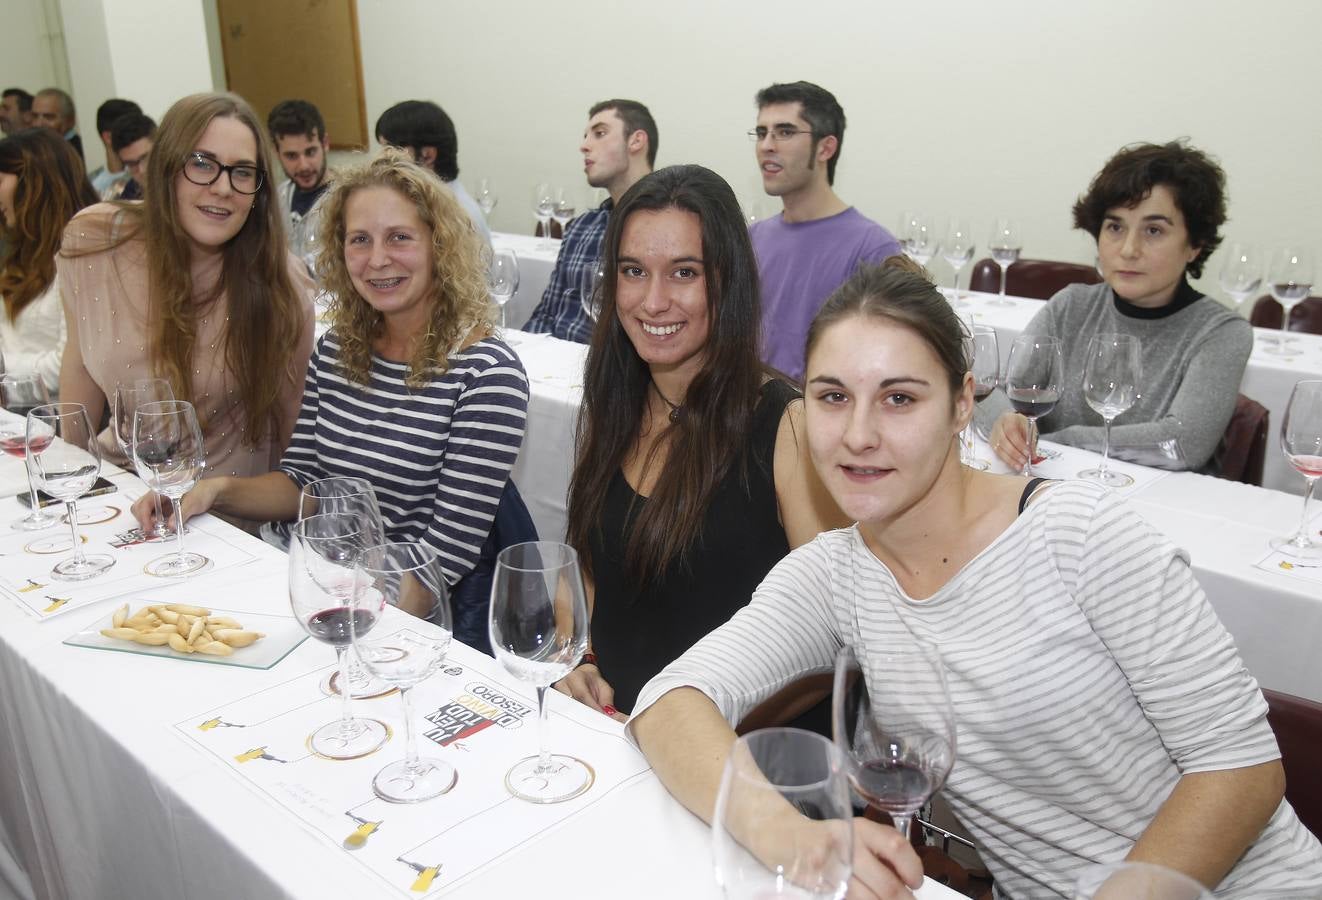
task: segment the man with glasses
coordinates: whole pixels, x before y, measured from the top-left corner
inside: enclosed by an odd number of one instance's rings
[[[593,291],[611,208],[633,184],[652,171],[659,141],[657,126],[647,107],[633,100],[612,99],[600,102],[591,107],[580,150],[584,159],[584,169],[589,186],[608,190],[609,197],[596,209],[586,211],[567,225],[553,271],[539,304],[524,327],[525,331],[552,334],[561,339],[587,343],[590,339],[594,323],[583,303],[584,294]]]
[[[113,192],[118,193],[116,187],[130,178],[129,174],[125,172],[120,158],[113,148],[111,130],[114,124],[119,118],[132,114],[141,114],[141,109],[135,102],[118,98],[110,98],[98,107],[96,115],[97,133],[104,147],[105,165],[99,167],[88,176],[94,190],[102,198]]]
[[[814,84],[801,82],[772,85],[758,92],[755,101],[759,109],[756,128],[750,131],[766,194],[782,199],[783,213],[751,225],[750,236],[758,259],[762,300],[764,362],[801,381],[804,369],[803,349],[808,327],[824,300],[864,262],[879,262],[902,251],[898,242],[887,230],[842,201],[832,189],[845,127],[845,114],[833,94]]]
[[[121,161],[128,176],[127,180],[114,186],[103,197],[107,199],[142,200],[146,183],[147,163],[153,147],[156,128],[156,122],[145,114],[138,113],[124,116],[116,120],[111,129],[111,147]]]

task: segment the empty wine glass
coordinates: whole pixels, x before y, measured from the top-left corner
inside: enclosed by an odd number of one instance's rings
[[[580,288],[580,302],[584,312],[592,322],[596,322],[600,316],[602,299],[601,292],[605,274],[601,259],[595,259],[581,269],[582,281]]]
[[[575,217],[576,207],[573,190],[565,187],[556,188],[556,197],[552,215],[556,223],[560,226],[562,239],[569,222]]]
[[[1273,258],[1268,275],[1271,296],[1282,306],[1282,320],[1280,336],[1276,344],[1266,348],[1266,352],[1284,356],[1294,356],[1300,351],[1287,345],[1291,309],[1310,295],[1314,275],[1311,257],[1304,249],[1291,247],[1277,253]]]
[[[309,635],[335,648],[341,683],[348,683],[346,651],[356,634],[367,635],[379,617],[379,599],[374,596],[362,599],[366,578],[359,567],[365,546],[360,517],[344,513],[328,513],[310,516],[298,522],[291,537],[288,557],[290,605],[295,617]],[[317,754],[332,759],[353,759],[370,754],[381,747],[389,738],[389,728],[379,720],[354,717],[350,692],[341,691],[341,718],[317,729],[309,736],[309,747]]]
[[[539,713],[539,754],[519,761],[506,773],[505,786],[515,797],[537,803],[554,803],[574,798],[589,789],[595,777],[592,768],[580,759],[547,751],[547,688],[574,669],[588,646],[588,616],[576,551],[566,545],[549,542],[528,542],[507,547],[498,554],[492,585],[490,617],[490,640],[496,658],[511,675],[536,687]]]
[[[823,736],[795,728],[766,728],[736,739],[726,760],[712,818],[713,856],[717,883],[729,900],[779,897],[842,898],[852,873],[853,845],[853,816],[845,764],[840,750]]]
[[[1019,259],[1022,248],[1022,237],[1017,225],[1011,218],[996,218],[988,246],[992,259],[1001,269],[1000,291],[998,297],[988,302],[997,305],[1007,306],[1013,304],[1007,298],[1006,292],[1008,268]]]
[[[487,178],[481,178],[479,184],[475,200],[485,216],[489,217],[496,207],[498,202],[498,198],[494,191],[491,179]]]
[[[0,449],[12,456],[23,459],[29,487],[30,511],[10,524],[13,529],[25,531],[39,530],[55,526],[60,521],[58,516],[47,512],[42,508],[27,451],[27,415],[32,409],[49,403],[49,397],[43,380],[38,376],[4,375],[0,380]]]
[[[993,392],[999,383],[1000,374],[999,345],[996,331],[993,327],[983,324],[972,324],[968,340],[968,348],[970,352],[970,370],[973,376],[975,407]],[[972,419],[965,430],[963,441],[966,450],[963,464],[977,470],[986,470],[989,466],[988,462],[977,457],[974,452],[974,423]]]
[[[1157,864],[1137,862],[1122,862],[1088,867],[1078,878],[1072,896],[1073,900],[1212,900],[1212,895],[1198,882],[1181,873]]]
[[[904,253],[924,268],[938,249],[937,238],[932,219],[924,215],[914,214],[907,217],[906,230],[901,243]]]
[[[1303,475],[1306,481],[1300,526],[1295,536],[1272,539],[1271,546],[1282,553],[1296,558],[1312,560],[1322,559],[1322,544],[1313,540],[1309,533],[1308,509],[1316,481],[1322,474],[1322,380],[1299,381],[1293,388],[1282,422],[1280,436],[1282,449],[1290,464]]]
[[[553,217],[555,209],[555,194],[552,185],[548,183],[538,183],[535,187],[533,194],[533,207],[535,215],[541,227],[542,237],[537,246],[539,250],[548,250],[554,247],[550,238],[550,223]]]
[[[856,792],[872,806],[890,815],[898,832],[908,838],[910,820],[942,785],[956,760],[954,718],[941,657],[933,646],[915,641],[908,646],[891,650],[869,650],[860,657],[847,645],[837,654],[832,697],[833,737],[844,756],[849,778]]]
[[[205,446],[193,404],[183,401],[167,400],[141,404],[136,411],[133,427],[133,458],[138,475],[152,490],[169,498],[175,510],[181,510],[184,495],[196,484],[205,466]],[[182,577],[201,571],[209,562],[207,557],[184,549],[184,527],[176,528],[177,552],[150,561],[144,568],[145,573],[158,577]]]
[[[143,404],[175,399],[169,383],[166,379],[137,379],[118,383],[111,399],[111,423],[114,438],[131,465],[133,461],[133,425],[137,409]],[[153,492],[155,507],[155,526],[149,537],[164,539],[174,535],[172,530],[163,514],[159,493]]]
[[[1141,378],[1141,346],[1138,338],[1128,335],[1109,333],[1102,333],[1091,338],[1086,351],[1083,374],[1084,398],[1088,405],[1104,419],[1104,451],[1098,466],[1080,471],[1078,477],[1112,487],[1123,487],[1133,483],[1133,477],[1108,469],[1111,425],[1114,419],[1132,407],[1138,398],[1138,385]]]
[[[115,564],[114,558],[104,554],[84,554],[77,525],[77,500],[92,487],[100,473],[101,463],[99,448],[84,405],[76,403],[54,403],[33,408],[27,415],[26,442],[30,470],[39,489],[65,502],[72,540],[73,556],[60,562],[52,569],[51,578],[61,581],[80,581],[95,577]]]
[[[500,324],[502,328],[506,326],[505,306],[517,291],[519,282],[518,256],[512,249],[498,248],[492,255],[487,275],[489,293],[500,310]]]
[[[1033,457],[1037,440],[1037,420],[1051,412],[1059,400],[1062,381],[1063,362],[1060,341],[1054,337],[1035,335],[1020,335],[1013,341],[1006,368],[1006,394],[1013,409],[1028,419],[1027,452],[1022,475],[1031,478]]]
[[[1236,311],[1241,311],[1244,301],[1260,290],[1264,265],[1260,252],[1252,244],[1234,242],[1226,250],[1219,277],[1221,287],[1234,301]]]
[[[390,543],[367,548],[361,556],[362,590],[356,607],[377,619],[383,614],[385,605],[406,605],[426,618],[410,616],[397,629],[373,628],[363,633],[358,627],[359,618],[356,614],[349,619],[354,650],[369,672],[400,690],[405,727],[405,758],[382,769],[373,780],[373,789],[377,796],[392,803],[413,803],[433,798],[450,790],[457,781],[456,768],[440,758],[419,756],[410,690],[435,673],[443,663],[451,643],[452,631],[446,585],[435,550],[419,543]]]
[[[950,298],[953,305],[960,306],[965,305],[960,298],[959,277],[962,268],[970,262],[976,249],[971,225],[967,219],[952,218],[941,247],[942,256],[952,269],[953,273],[952,287]]]

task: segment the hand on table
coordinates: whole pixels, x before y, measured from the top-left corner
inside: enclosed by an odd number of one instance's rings
[[[848,900],[898,900],[913,897],[912,891],[923,883],[923,866],[911,844],[896,829],[857,816],[854,820],[854,851],[853,870],[847,893]]]
[[[627,721],[629,717],[613,708],[613,690],[602,676],[597,666],[589,662],[578,667],[554,685],[555,689],[570,696],[574,699],[621,722]]]
[[[220,479],[202,479],[183,497],[182,516],[176,514],[173,503],[168,497],[149,491],[134,503],[131,510],[141,529],[146,533],[152,532],[156,526],[156,499],[159,495],[161,511],[168,526],[177,529],[182,523],[195,516],[206,512],[213,506],[220,483]]]
[[[993,453],[1015,471],[1022,471],[1027,462],[1029,424],[1027,419],[1018,413],[1006,412],[996,419],[991,432],[990,441]]]

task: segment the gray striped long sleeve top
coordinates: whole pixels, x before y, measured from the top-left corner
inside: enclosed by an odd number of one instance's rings
[[[940,648],[947,671],[957,728],[957,759],[943,792],[977,842],[1003,896],[1018,898],[1070,897],[1075,878],[1084,865],[1122,860],[1183,774],[1248,766],[1279,758],[1260,691],[1190,571],[1188,559],[1120,500],[1099,487],[1072,481],[1046,489],[1008,529],[931,597],[915,602],[867,547],[856,527],[826,533],[787,556],[758,588],[751,603],[649,682],[635,707],[635,717],[674,687],[693,686],[708,695],[731,723],[798,675],[830,669],[839,646],[851,645],[864,660],[870,651],[922,639]],[[1283,801],[1263,833],[1218,888],[1218,898],[1322,897],[1322,847]]]

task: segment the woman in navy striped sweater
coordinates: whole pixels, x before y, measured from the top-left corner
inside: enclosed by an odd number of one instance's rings
[[[389,541],[421,541],[436,549],[455,604],[455,636],[486,649],[485,592],[463,590],[463,581],[490,577],[492,526],[503,498],[517,497],[508,480],[523,438],[529,390],[521,361],[492,329],[479,240],[462,208],[434,177],[396,152],[388,152],[368,164],[340,175],[325,202],[318,269],[322,284],[334,298],[331,329],[319,340],[308,370],[302,407],[291,443],[276,471],[250,478],[206,478],[184,498],[183,519],[209,510],[278,523],[296,517],[301,487],[312,480],[337,475],[366,477],[376,491]],[[134,506],[138,519],[146,525],[154,513],[149,497]]]

